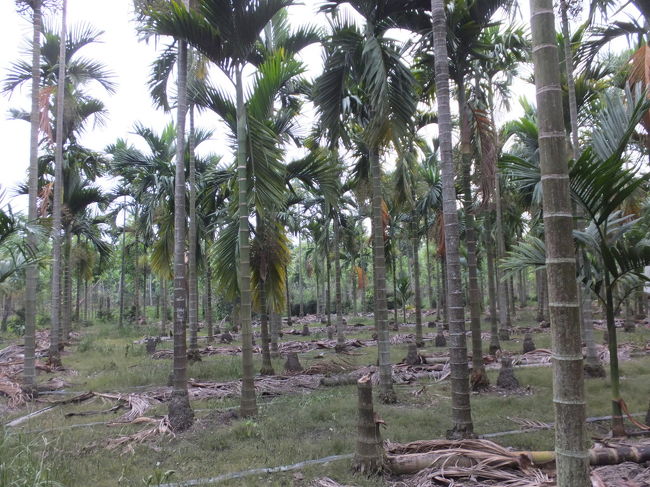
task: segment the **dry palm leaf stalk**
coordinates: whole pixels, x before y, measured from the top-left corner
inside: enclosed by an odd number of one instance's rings
[[[537,349],[520,355],[513,358],[512,366],[520,365],[543,364],[551,364],[552,354],[551,350],[547,349]]]
[[[308,487],[352,487],[352,486],[340,484],[332,479],[328,477],[324,477],[322,478],[318,478],[311,481],[308,485]]]
[[[329,361],[317,363],[312,365],[303,371],[302,374],[307,375],[317,375],[340,374],[354,369],[357,366],[347,361],[339,358],[335,361]]]
[[[169,435],[173,437],[175,436],[171,428],[168,417],[166,416],[160,419],[141,417],[134,418],[130,424],[153,424],[153,426],[133,434],[110,439],[106,443],[107,450],[114,450],[121,447],[124,453],[134,453],[132,443],[142,443],[155,437]]]
[[[545,423],[541,421],[537,420],[533,420],[525,418],[513,417],[507,417],[507,419],[511,421],[520,426],[523,430],[534,429],[548,429],[552,428],[552,424]]]

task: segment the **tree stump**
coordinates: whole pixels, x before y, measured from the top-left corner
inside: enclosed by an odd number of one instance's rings
[[[435,337],[435,346],[438,347],[445,347],[446,345],[446,339],[442,331],[442,330],[439,329]]]
[[[303,327],[302,332],[302,336],[309,336],[310,334],[310,332],[309,328],[307,324],[304,324]]]
[[[423,363],[423,359],[418,353],[416,344],[412,343],[408,345],[408,351],[407,355],[402,362],[408,365],[415,365]]]
[[[437,326],[436,322],[434,321],[429,321],[427,324],[427,328],[436,328]]]
[[[510,330],[507,328],[500,328],[498,334],[500,342],[501,341],[509,341],[510,339]]]
[[[514,370],[512,364],[512,359],[507,356],[503,356],[501,362],[501,367],[499,375],[497,379],[497,386],[504,389],[509,390],[513,390],[519,388],[520,384],[514,374]]]
[[[332,325],[326,327],[327,337],[330,341],[331,340],[334,338],[334,333],[335,329]]]
[[[526,333],[524,337],[523,346],[523,353],[527,353],[532,351],[536,349],[536,347],[533,341],[532,336],[530,333]]]
[[[220,337],[220,342],[223,343],[231,343],[233,340],[233,338],[231,334],[227,331],[225,331]]]
[[[369,374],[357,380],[358,400],[358,432],[356,449],[353,462],[355,470],[367,475],[379,474],[383,469],[383,449],[379,427],[381,420],[374,414],[371,377]]]
[[[298,356],[296,352],[291,352],[287,354],[287,358],[285,362],[284,367],[285,372],[300,372],[304,370],[302,366],[299,361]]]
[[[399,330],[399,326],[397,322],[391,320],[389,323],[389,329],[393,331],[398,332]]]
[[[202,361],[201,355],[199,350],[197,349],[189,349],[187,352],[187,358],[189,362],[198,362]]]
[[[626,319],[624,323],[624,332],[628,333],[632,333],[636,330],[636,326],[635,322],[631,319]]]
[[[161,341],[159,337],[147,337],[145,340],[145,349],[147,354],[151,355],[156,352],[156,348],[157,346]]]

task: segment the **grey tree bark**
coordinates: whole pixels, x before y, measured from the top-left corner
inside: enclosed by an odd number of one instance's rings
[[[250,258],[249,214],[248,199],[248,181],[246,151],[247,128],[246,115],[243,94],[242,66],[236,66],[236,73],[237,146],[237,173],[239,197],[238,208],[239,228],[238,235],[240,252],[239,271],[240,305],[240,316],[242,343],[242,383],[240,409],[241,417],[249,417],[257,414],[257,406],[255,393],[253,363],[252,346],[251,309]]]
[[[42,21],[41,0],[32,0],[32,7],[33,14],[32,57],[31,105],[30,122],[30,157],[28,175],[28,222],[35,222],[38,217],[37,209],[38,195],[38,139],[40,120],[39,102],[40,86],[40,52]],[[33,397],[37,396],[35,364],[35,341],[38,274],[38,265],[34,263],[26,268],[24,355],[23,388],[28,395]],[[28,235],[28,245],[35,254],[38,250],[38,239],[31,231]]]
[[[63,124],[65,100],[66,55],[67,19],[67,0],[62,0],[60,43],[58,74],[58,83],[56,99],[55,171],[52,213],[52,271],[51,326],[49,356],[50,364],[58,366],[61,362],[59,349],[61,333],[61,303],[62,291],[61,287],[62,267],[62,239],[61,235],[62,227],[63,169]]]
[[[449,316],[449,344],[451,375],[452,419],[453,427],[448,433],[449,438],[460,438],[472,436],[473,432],[469,391],[469,374],[467,356],[463,294],[459,253],[459,233],[452,151],[452,131],[449,88],[449,63],[447,49],[447,38],[446,19],[443,0],[431,0],[435,62],[435,80],[438,108],[441,163],[441,175],[443,187],[443,211],[445,234],[447,285],[447,301]]]
[[[380,400],[385,403],[395,403],[396,397],[392,382],[392,367],[390,356],[389,333],[387,319],[386,284],[386,273],[384,239],[382,220],[382,205],[381,170],[378,149],[374,147],[369,149],[369,157],[371,169],[372,189],[372,233],[374,254],[373,258],[374,268],[374,319],[378,337],[377,341],[378,349],[380,384]]]
[[[184,431],[192,425],[194,420],[194,415],[190,405],[187,384],[186,311],[186,269],[185,258],[186,240],[185,229],[187,216],[185,202],[186,193],[185,182],[185,122],[187,110],[187,42],[178,40],[178,75],[177,126],[175,184],[174,202],[174,275],[173,332],[174,336],[173,359],[172,394],[168,409],[168,413],[171,427],[176,431]]]
[[[546,271],[548,278],[549,304],[553,350],[553,399],[556,419],[555,442],[558,487],[586,487],[590,485],[588,456],[585,431],[586,406],[584,397],[583,368],[575,255],[572,236],[573,226],[573,215],[569,190],[568,163],[567,159],[555,25],[552,0],[530,0],[534,70],[537,95],[541,179],[542,183],[546,251]]]
[[[190,104],[189,111],[189,136],[188,140],[189,150],[189,211],[188,234],[188,312],[190,337],[189,344],[188,357],[192,360],[200,360],[198,341],[198,288],[197,265],[197,226],[196,203],[196,175],[195,146],[194,107]]]
[[[341,281],[340,247],[340,225],[338,215],[334,215],[333,222],[334,250],[335,280],[335,296],[336,318],[337,346],[335,347],[337,352],[342,352],[345,348],[345,340],[343,324],[342,302]]]

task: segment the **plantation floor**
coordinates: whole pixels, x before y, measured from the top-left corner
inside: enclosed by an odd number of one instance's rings
[[[243,420],[236,417],[237,398],[193,401],[197,421],[190,430],[177,436],[159,435],[152,440],[110,450],[106,448],[108,440],[141,431],[150,425],[134,424],[109,426],[104,423],[116,420],[124,411],[97,413],[115,406],[115,401],[96,399],[82,403],[58,406],[0,433],[0,486],[50,485],[33,480],[39,475],[68,487],[142,486],[204,478],[261,467],[272,467],[354,452],[356,437],[356,386],[319,388],[309,393],[259,398],[260,412],[256,418]],[[62,358],[68,372],[56,373],[72,384],[63,395],[44,396],[46,400],[59,399],[88,391],[115,393],[139,392],[166,385],[172,360],[150,358],[136,341],[148,334],[155,334],[155,328],[118,328],[105,323],[82,329],[82,338],[68,349]],[[512,395],[498,390],[472,395],[472,410],[476,434],[482,434],[521,429],[522,420],[552,422],[553,416],[550,366],[515,369],[522,388]],[[443,437],[450,426],[450,387],[448,382],[420,381],[416,383],[396,386],[399,402],[393,406],[376,403],[376,410],[386,423],[382,438],[400,442]],[[307,486],[312,478],[328,476],[343,484],[360,486],[381,485],[378,479],[368,479],[351,473],[351,460],[343,460],[284,473],[261,474],[219,483],[234,486]],[[646,412],[650,392],[650,356],[640,356],[621,362],[622,392],[631,412]],[[239,355],[214,355],[190,365],[188,377],[201,381],[227,381],[239,378],[241,367]],[[359,365],[376,364],[376,346],[355,348],[352,355],[337,356],[333,350],[316,350],[298,355],[303,366],[340,359]],[[497,437],[497,443],[517,449],[544,450],[553,448],[553,430],[543,430]],[[610,387],[608,379],[587,380],[588,417],[610,415]],[[639,326],[634,333],[619,332],[619,342],[646,347],[650,338],[650,328]],[[1,397],[2,424],[44,407],[43,403],[31,403],[17,410],[7,410]],[[502,344],[505,350],[520,353],[524,334],[515,332],[511,341]],[[405,358],[407,344],[392,345],[391,358],[395,364]],[[548,330],[533,335],[537,348],[551,348]],[[518,327],[533,327],[531,309],[518,312]],[[371,339],[371,326],[348,333],[347,338]],[[166,404],[157,404],[145,413],[149,417],[166,415]],[[591,435],[605,435],[607,423],[594,423],[589,425]],[[325,338],[322,332],[306,337],[287,335],[282,340],[312,340]],[[442,353],[428,340],[423,353]],[[348,323],[371,322],[369,318],[348,317]],[[275,371],[281,373],[283,360],[274,360]],[[492,384],[496,382],[497,369],[488,371]],[[415,333],[413,328],[402,327],[400,334]],[[82,412],[95,413],[85,416],[65,416]],[[158,348],[169,348],[172,343],[164,341]],[[436,330],[425,328],[425,333],[432,337]],[[256,370],[260,368],[260,355],[256,354]],[[39,375],[39,383],[52,376]],[[603,331],[596,331],[599,341]],[[163,473],[171,471],[166,481]]]

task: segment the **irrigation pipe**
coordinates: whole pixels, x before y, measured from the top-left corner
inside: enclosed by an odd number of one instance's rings
[[[191,480],[175,483],[170,483],[160,484],[159,487],[187,487],[212,484],[218,483],[223,481],[241,478],[253,475],[283,472],[300,469],[307,466],[328,463],[335,461],[344,460],[353,458],[353,454],[343,454],[330,456],[318,459],[309,460],[289,465],[275,467],[259,468],[216,476],[216,477]]]

